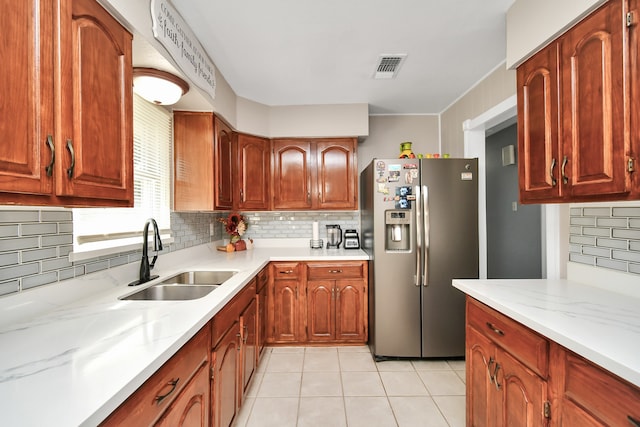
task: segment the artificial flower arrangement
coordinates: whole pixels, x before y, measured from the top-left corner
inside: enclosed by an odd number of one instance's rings
[[[248,227],[248,223],[245,217],[241,213],[232,212],[225,218],[219,218],[218,221],[224,224],[226,233],[230,235],[230,243],[225,246],[225,250],[228,252],[246,250],[246,242],[242,238]]]

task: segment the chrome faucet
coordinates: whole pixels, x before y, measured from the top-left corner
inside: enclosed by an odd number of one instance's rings
[[[153,276],[150,275],[151,268],[152,270],[158,257],[158,251],[162,251],[163,247],[160,237],[159,229],[157,223],[153,218],[149,218],[145,223],[143,233],[143,243],[142,256],[140,268],[140,275],[139,280],[133,282],[128,285],[133,286],[143,284],[160,276],[157,275]],[[149,225],[152,225],[153,229],[153,238],[155,254],[150,264],[148,257],[148,237]]]

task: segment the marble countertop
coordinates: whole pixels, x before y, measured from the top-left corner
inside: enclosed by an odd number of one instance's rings
[[[470,296],[523,324],[537,332],[599,365],[640,388],[640,297],[568,280],[465,280],[459,279],[453,281],[453,286]]]
[[[213,292],[202,298],[188,301],[125,301],[117,299],[149,285],[133,288],[126,285],[137,276],[139,267],[136,263],[27,291],[0,299],[0,412],[3,425],[38,426],[59,426],[98,425],[193,336],[270,261],[338,260],[367,260],[368,256],[362,250],[313,250],[303,247],[257,247],[252,250],[230,253],[218,252],[212,244],[161,255],[152,273],[161,275],[151,285],[173,274],[189,270],[235,270],[236,274]]]

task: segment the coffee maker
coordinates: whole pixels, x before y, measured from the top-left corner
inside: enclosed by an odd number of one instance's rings
[[[327,233],[327,246],[326,244],[327,249],[338,249],[342,241],[342,231],[339,225],[335,224],[331,225],[326,225]]]

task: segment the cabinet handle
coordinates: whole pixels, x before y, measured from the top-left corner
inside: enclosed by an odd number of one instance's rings
[[[554,170],[557,163],[557,162],[556,158],[553,158],[552,161],[550,169],[550,175],[552,186],[556,187],[555,186],[557,185],[557,181],[555,177],[554,176]]]
[[[504,332],[496,327],[491,323],[490,322],[486,322],[487,327],[497,334],[501,336],[504,336],[505,334]]]
[[[336,274],[342,273],[342,270],[338,269],[339,270],[329,270],[329,273]]]
[[[238,334],[236,335],[239,340],[237,340],[237,350],[240,351],[241,349],[241,343],[240,345],[242,338],[240,333],[236,333]]]
[[[500,390],[502,385],[498,382],[498,378],[497,377],[499,369],[500,371],[501,366],[496,362],[494,371],[493,376],[494,383],[496,387],[497,390]]]
[[[566,175],[565,173],[565,169],[568,162],[568,157],[566,156],[564,156],[561,168],[561,172],[563,183],[566,184],[568,183],[569,179]]]
[[[46,143],[51,152],[51,158],[50,162],[45,168],[46,176],[51,177],[53,173],[53,167],[55,160],[55,147],[53,143],[52,136],[47,134]]]
[[[490,383],[492,383],[494,382],[494,378],[492,373],[491,371],[491,367],[495,361],[493,357],[494,356],[491,356],[487,365],[488,375],[489,375]]]
[[[75,153],[72,141],[71,139],[67,139],[67,147],[71,155],[71,162],[70,166],[67,170],[67,174],[69,179],[73,178],[73,174],[75,165]]]
[[[243,342],[245,345],[247,342],[248,336],[247,329],[248,329],[247,325],[244,325],[243,328],[244,331]]]
[[[629,424],[633,427],[640,427],[640,421],[636,419],[629,415],[627,418],[629,422]]]
[[[166,394],[162,395],[157,395],[154,400],[155,400],[156,404],[158,405],[166,398],[174,392],[176,388],[179,381],[179,378],[178,378],[171,380],[166,384],[172,387],[171,388]]]
[[[243,190],[240,190],[240,198],[241,202],[244,202],[244,194]]]
[[[307,193],[307,197],[308,203],[311,203],[311,194],[309,190]]]
[[[293,270],[287,270],[283,271],[279,271],[280,274],[292,274],[293,272]]]

